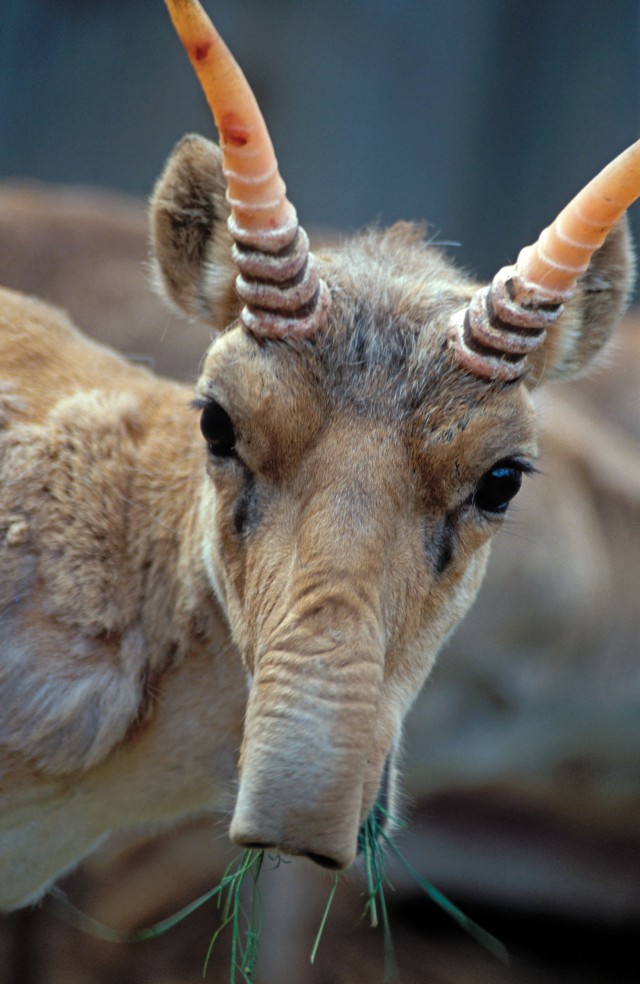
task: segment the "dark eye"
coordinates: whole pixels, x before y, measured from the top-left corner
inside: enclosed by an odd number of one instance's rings
[[[207,443],[209,451],[213,456],[220,458],[230,458],[235,456],[236,438],[232,422],[228,414],[220,404],[210,400],[203,408],[200,420],[201,431]]]
[[[532,469],[523,462],[519,462],[513,459],[507,459],[498,463],[489,471],[483,475],[472,498],[473,504],[480,509],[492,513],[504,513],[507,509],[509,503],[521,488],[522,474]]]

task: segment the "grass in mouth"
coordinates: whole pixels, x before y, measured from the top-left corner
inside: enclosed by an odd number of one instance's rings
[[[142,929],[128,933],[119,932],[88,916],[71,904],[61,890],[54,888],[49,897],[49,908],[67,923],[92,936],[112,942],[125,943],[135,943],[153,939],[165,933],[206,903],[215,898],[221,914],[221,923],[211,938],[201,974],[205,977],[217,939],[227,926],[231,926],[232,937],[231,941],[230,984],[235,984],[237,977],[246,984],[253,984],[253,976],[262,928],[262,914],[258,881],[264,862],[264,851],[247,849],[227,867],[219,884],[167,918]],[[249,905],[245,905],[242,889],[249,876],[251,881]]]
[[[211,938],[203,968],[203,978],[206,974],[210,959],[216,942],[220,934],[229,924],[232,928],[230,971],[230,983],[235,984],[237,971],[246,984],[252,984],[254,967],[257,959],[258,947],[262,929],[262,915],[258,885],[258,881],[264,860],[264,851],[247,849],[243,853],[238,865],[234,868],[232,863],[227,869],[220,884],[224,886],[218,897],[218,905],[222,913],[222,921],[220,926]],[[248,910],[244,907],[241,892],[245,880],[250,873],[252,880],[250,904]]]
[[[254,973],[262,927],[262,911],[258,881],[264,866],[265,851],[247,849],[227,867],[218,885],[169,917],[150,926],[130,933],[121,933],[93,919],[74,907],[59,889],[52,890],[49,897],[49,907],[66,922],[90,935],[114,942],[141,942],[161,935],[186,918],[207,902],[215,898],[221,915],[221,923],[211,938],[203,966],[203,978],[206,974],[218,938],[227,927],[231,926],[230,984],[242,981],[246,984],[254,984]],[[438,890],[419,874],[385,832],[383,820],[391,819],[382,806],[376,805],[359,834],[359,847],[363,862],[367,893],[364,914],[373,929],[382,925],[384,945],[384,984],[396,984],[399,979],[386,901],[385,890],[393,888],[385,873],[385,857],[392,856],[404,866],[420,888],[470,935],[500,961],[509,966],[508,954],[503,944],[467,916]],[[314,963],[339,883],[339,877],[336,872],[310,955],[310,962]],[[250,890],[242,889],[250,879]],[[274,859],[277,867],[281,860],[277,855]]]
[[[365,822],[359,836],[359,847],[363,857],[367,887],[367,900],[365,904],[365,916],[368,915],[371,927],[376,928],[382,920],[384,948],[384,984],[391,984],[399,979],[385,896],[385,884],[391,889],[391,885],[385,877],[384,864],[383,830],[378,819],[381,814],[382,808],[376,805]],[[381,914],[379,919],[378,908]]]

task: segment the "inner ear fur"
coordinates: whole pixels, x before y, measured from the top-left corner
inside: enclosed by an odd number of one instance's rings
[[[231,259],[232,240],[227,228],[229,209],[225,198],[226,184],[222,168],[222,153],[215,144],[198,135],[187,135],[175,147],[155,188],[150,203],[151,242],[156,285],[167,298],[184,313],[204,321],[220,331],[238,316],[241,307],[234,286],[237,270]]]
[[[635,257],[626,214],[609,234],[602,247],[594,253],[589,268],[578,281],[574,295],[556,324],[548,330],[546,342],[539,351],[529,358],[533,368],[528,380],[531,386],[557,378],[569,378],[580,374],[593,363],[602,352],[628,306],[635,273]]]

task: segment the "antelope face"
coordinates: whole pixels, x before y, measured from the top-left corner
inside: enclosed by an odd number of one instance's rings
[[[170,160],[151,203],[154,241],[160,277],[171,300],[225,332],[210,348],[198,388],[209,471],[202,502],[203,552],[209,578],[224,607],[251,681],[239,764],[240,782],[230,834],[238,842],[307,856],[330,867],[344,867],[354,858],[359,828],[378,801],[393,811],[393,755],[403,717],[431,667],[438,647],[469,606],[480,584],[490,542],[536,451],[529,390],[544,378],[577,372],[602,347],[624,307],[632,275],[625,227],[604,238],[631,200],[628,166],[640,172],[640,143],[602,182],[599,178],[513,266],[500,272],[490,287],[478,289],[421,241],[420,232],[407,224],[367,235],[314,259],[284,190],[265,125],[243,75],[196,0],[167,0],[168,8],[213,109],[222,150],[195,136],[184,139]]]
[[[446,309],[435,315],[425,290],[423,317],[391,311],[364,312],[363,301],[345,296],[333,306],[333,323],[312,343],[260,342],[237,326],[212,345],[198,389],[211,485],[206,507],[216,515],[204,547],[207,569],[225,608],[251,680],[240,765],[240,787],[230,834],[238,843],[306,855],[329,867],[344,867],[355,857],[358,830],[377,800],[393,814],[394,752],[404,715],[428,673],[440,643],[474,598],[486,563],[489,537],[498,529],[535,451],[532,411],[523,388],[501,387],[492,392],[479,382],[455,399],[447,395],[439,350]],[[393,276],[386,271],[388,290],[393,294]]]

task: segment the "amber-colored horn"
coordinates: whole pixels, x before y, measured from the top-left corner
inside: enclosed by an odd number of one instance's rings
[[[521,250],[515,265],[501,269],[490,286],[478,291],[466,309],[456,312],[452,321],[450,339],[459,361],[469,371],[485,379],[508,381],[517,379],[528,371],[527,356],[544,342],[547,328],[555,322],[562,312],[564,303],[569,300],[579,277],[588,269],[593,253],[602,246],[608,234],[627,209],[640,195],[640,141],[637,141],[609,164],[571,200],[551,225],[544,229],[535,243]]]
[[[309,337],[323,323],[329,300],[328,289],[318,274],[315,259],[309,249],[306,235],[298,223],[295,209],[288,200],[266,125],[246,78],[203,9],[198,0],[165,0],[173,23],[196,72],[219,131],[230,209],[229,228],[235,242],[233,257],[240,272],[235,285],[245,304],[241,320],[252,333],[265,337]]]
[[[557,303],[558,298],[565,300],[569,298],[579,276],[588,269],[592,255],[604,242],[609,232],[629,207],[640,195],[640,140],[617,157],[583,188],[561,212],[552,224],[543,230],[535,244],[525,247],[519,254],[516,265],[523,295],[530,303],[539,297],[539,303]]]

